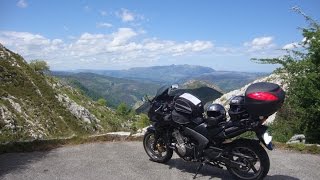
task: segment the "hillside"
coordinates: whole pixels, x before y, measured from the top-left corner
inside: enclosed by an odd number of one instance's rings
[[[68,84],[74,87],[81,89],[83,92],[94,100],[101,98],[106,99],[109,106],[116,107],[122,102],[125,102],[127,105],[132,106],[138,101],[146,94],[153,95],[155,94],[157,90],[160,86],[158,84],[150,83],[144,83],[132,80],[126,80],[128,79],[109,77],[91,73],[79,73],[64,75],[56,73],[54,75],[64,81]]]
[[[66,137],[74,135],[83,135],[103,132],[120,129],[124,120],[119,117],[110,109],[97,103],[92,101],[78,91],[65,84],[61,83],[55,79],[34,71],[21,56],[7,49],[0,44],[0,136],[0,143],[12,141],[36,139],[45,139],[59,137]]]

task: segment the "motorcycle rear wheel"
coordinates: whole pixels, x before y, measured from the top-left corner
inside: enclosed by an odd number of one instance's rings
[[[230,154],[229,158],[233,161],[238,162],[236,163],[243,164],[236,167],[227,167],[228,170],[232,175],[235,179],[247,180],[251,180],[262,179],[266,176],[269,170],[270,166],[270,162],[269,157],[267,153],[263,147],[258,143],[254,141],[246,140],[233,144],[230,148]],[[237,154],[239,155],[234,155]]]
[[[155,134],[152,132],[146,132],[145,136],[144,134],[143,145],[145,150],[147,154],[150,158],[150,160],[161,163],[164,163],[168,161],[172,158],[173,152],[173,150],[172,149],[168,147],[167,143],[161,138],[158,139],[157,142],[155,142]],[[156,144],[155,149],[154,147],[154,143],[156,143]]]

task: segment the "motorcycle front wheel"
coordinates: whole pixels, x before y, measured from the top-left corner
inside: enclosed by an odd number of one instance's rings
[[[147,154],[150,158],[153,161],[161,163],[164,163],[168,161],[172,158],[173,152],[174,151],[170,148],[168,146],[166,142],[164,142],[163,138],[159,138],[156,143],[155,140],[155,134],[152,132],[146,132],[145,136],[144,134],[143,145],[145,150]]]
[[[238,165],[234,166],[227,167],[228,171],[232,174],[234,178],[244,180],[250,180],[263,179],[267,174],[269,170],[270,166],[269,156],[268,155],[263,147],[258,143],[251,141],[247,140],[249,141],[242,141],[234,144],[230,147],[229,156],[230,154],[229,159],[237,164]]]

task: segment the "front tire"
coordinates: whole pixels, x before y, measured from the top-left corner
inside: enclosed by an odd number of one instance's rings
[[[242,164],[235,167],[227,167],[228,170],[232,175],[235,179],[247,180],[251,180],[262,179],[266,176],[269,170],[270,166],[270,162],[269,157],[267,153],[263,147],[258,143],[256,141],[246,140],[242,140],[231,145],[229,153],[230,154],[229,159],[240,164]]]
[[[168,161],[172,158],[173,152],[173,150],[172,149],[168,147],[167,143],[165,142],[163,138],[160,138],[155,142],[155,136],[154,132],[146,132],[145,136],[144,134],[143,145],[145,150],[147,154],[150,158],[150,160],[161,163],[164,163]],[[154,143],[157,143],[156,144],[154,149]]]

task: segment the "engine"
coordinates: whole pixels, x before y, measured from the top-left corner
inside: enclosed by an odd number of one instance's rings
[[[181,157],[182,157],[186,160],[190,160],[190,158],[186,158],[192,156],[194,151],[194,149],[195,145],[190,142],[189,143],[189,138],[188,138],[184,136],[177,130],[175,130],[172,134],[172,136],[176,139],[177,143],[175,145],[177,154]]]

